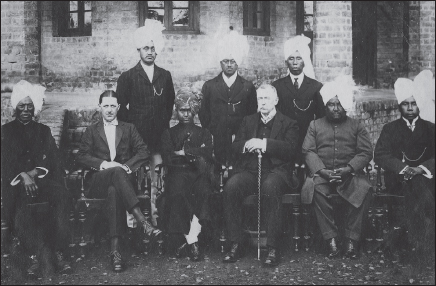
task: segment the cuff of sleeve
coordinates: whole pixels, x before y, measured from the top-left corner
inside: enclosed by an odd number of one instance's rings
[[[405,170],[409,167],[408,165],[404,167],[399,173],[400,175],[404,174]],[[425,171],[425,170],[424,169],[424,171]]]
[[[127,173],[130,174],[132,173],[131,169],[125,164],[122,165],[124,166]]]
[[[263,143],[262,146],[262,153],[265,153],[266,152],[266,148],[267,142],[266,138],[263,138],[262,143]]]
[[[242,153],[246,153],[246,142],[243,147]]]
[[[10,185],[13,186],[17,185],[21,180],[20,177],[19,179],[21,173],[19,174],[11,181]]]
[[[41,178],[42,178],[46,176],[48,173],[49,172],[46,168],[42,167],[35,167],[44,171],[45,171],[45,174],[39,175],[36,177]]]
[[[100,171],[103,170],[102,166],[105,161],[103,161],[100,165],[99,171],[100,169]]]
[[[433,177],[433,176],[429,170],[424,166],[422,165],[417,166],[422,169],[427,174],[424,174],[422,175],[429,179],[432,179]]]

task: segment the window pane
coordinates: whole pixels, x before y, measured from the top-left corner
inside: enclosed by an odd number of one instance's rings
[[[147,19],[154,19],[159,21],[163,23],[164,23],[164,9],[150,8],[149,7],[147,14]]]
[[[188,8],[189,6],[189,1],[172,1],[173,8]]]
[[[164,1],[147,1],[147,4],[149,8],[164,8]]]
[[[313,16],[304,16],[304,31],[313,31]]]
[[[313,15],[313,1],[304,1],[304,12],[305,16],[306,14]]]
[[[189,9],[173,9],[173,18],[172,22],[173,26],[188,26],[189,24]]]
[[[87,10],[91,10],[91,1],[84,1],[84,9]]]
[[[70,13],[69,28],[71,29],[78,28],[78,14],[76,13]]]
[[[91,12],[85,12],[84,15],[84,27],[86,28],[90,28],[92,23]]]
[[[69,10],[72,11],[77,11],[78,9],[78,1],[69,1],[70,5],[69,3]]]

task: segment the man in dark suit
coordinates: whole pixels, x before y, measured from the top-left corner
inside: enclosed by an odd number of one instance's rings
[[[346,76],[324,85],[321,90],[321,94],[326,106],[326,116],[311,122],[302,147],[306,163],[311,174],[307,178],[301,193],[303,203],[311,203],[313,198],[316,217],[324,239],[329,242],[329,258],[335,258],[341,253],[337,243],[338,227],[334,220],[333,205],[328,196],[337,192],[347,206],[345,235],[347,239],[345,256],[353,259],[357,258],[358,254],[355,244],[361,239],[362,220],[369,206],[371,185],[363,171],[372,158],[372,147],[369,135],[364,126],[358,121],[347,116],[346,112],[353,108],[353,87],[347,84]],[[303,198],[309,197],[308,202]]]
[[[261,192],[264,203],[263,212],[267,218],[267,235],[268,255],[264,263],[269,266],[278,265],[277,241],[281,233],[282,221],[282,195],[288,190],[296,186],[292,183],[291,177],[298,138],[298,127],[295,121],[285,116],[274,108],[279,100],[274,86],[264,84],[257,91],[257,99],[260,113],[244,117],[240,128],[232,145],[232,150],[236,156],[235,173],[227,182],[224,188],[224,200],[225,216],[229,238],[232,243],[230,252],[225,255],[223,262],[234,262],[241,256],[241,243],[243,238],[242,221],[242,201],[249,195],[256,194],[258,189],[257,183],[258,175],[258,152],[263,152],[262,161]]]
[[[222,71],[218,76],[204,83],[202,90],[203,97],[199,114],[199,118],[202,126],[210,131],[213,136],[214,144],[214,152],[216,160],[224,165],[232,164],[231,159],[231,145],[244,116],[250,115],[256,113],[257,108],[256,95],[256,91],[252,82],[246,80],[237,73],[238,68],[248,50],[245,46],[248,45],[244,36],[238,35],[236,31],[232,31],[222,39],[218,53]]]
[[[36,252],[36,256],[32,256],[32,263],[26,274],[34,278],[40,269],[40,264],[48,262],[43,256],[48,252],[52,254],[57,250],[56,257],[57,267],[60,273],[67,273],[72,271],[70,264],[63,260],[63,251],[67,249],[70,233],[68,217],[71,207],[71,196],[64,186],[62,179],[63,168],[59,151],[54,139],[48,126],[36,122],[31,119],[41,111],[45,88],[41,86],[35,86],[23,80],[15,85],[11,97],[11,104],[15,111],[15,119],[1,127],[1,176],[2,202],[5,209],[5,219],[26,249]],[[50,206],[48,215],[41,217],[33,217],[27,205],[30,202],[35,203],[48,201]],[[50,264],[46,264],[45,270],[49,270]]]
[[[271,84],[278,90],[279,102],[276,108],[287,116],[297,121],[299,128],[299,141],[297,149],[297,163],[301,165],[304,161],[301,151],[301,147],[309,125],[312,120],[323,117],[325,113],[322,98],[319,92],[323,84],[315,80],[313,68],[310,58],[310,49],[308,45],[311,40],[303,35],[294,37],[286,42],[284,47],[285,57],[285,63],[290,71],[289,76],[279,79]]]
[[[164,28],[160,21],[148,19],[144,22],[144,26],[137,29],[134,34],[135,43],[140,59],[137,65],[129,70],[121,74],[117,82],[117,87],[118,101],[120,105],[119,119],[123,121],[133,123],[147,146],[151,154],[150,169],[153,188],[152,194],[154,197],[157,177],[154,170],[156,165],[162,163],[160,144],[160,139],[163,131],[169,128],[169,123],[172,116],[175,94],[171,73],[168,71],[155,65],[155,59],[164,47],[164,40],[161,32]]]
[[[149,159],[149,153],[145,144],[133,124],[128,123],[117,120],[117,114],[120,107],[117,100],[117,94],[109,89],[100,95],[99,103],[103,119],[99,122],[88,127],[83,135],[77,158],[78,162],[96,171],[91,174],[90,184],[87,196],[93,198],[109,198],[109,220],[109,225],[111,240],[111,260],[114,271],[118,272],[123,271],[124,267],[119,249],[119,238],[122,234],[126,222],[124,214],[126,210],[131,213],[142,228],[147,236],[154,239],[162,232],[155,228],[146,220],[139,207],[139,202],[133,186],[131,174],[137,170],[143,163]],[[108,196],[108,191],[115,188],[116,196]]]
[[[423,258],[434,257],[435,229],[435,129],[434,123],[423,119],[434,120],[434,104],[428,96],[422,94],[423,89],[431,89],[430,83],[418,84],[420,77],[428,73],[431,81],[432,75],[430,71],[424,71],[417,76],[414,82],[404,78],[399,78],[394,85],[395,91],[398,101],[401,118],[389,123],[384,126],[376,145],[374,156],[375,162],[385,169],[385,185],[390,192],[399,192],[403,190],[405,197],[405,208],[404,223],[407,228],[409,240],[415,250],[413,258],[424,262]],[[425,109],[431,110],[431,106],[433,110],[427,117]],[[420,109],[424,110],[421,119]]]

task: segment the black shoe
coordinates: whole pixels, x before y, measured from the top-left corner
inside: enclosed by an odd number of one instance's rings
[[[38,277],[39,272],[40,268],[40,264],[36,256],[37,255],[33,255],[30,257],[32,261],[30,266],[27,270],[27,275],[29,279],[37,279]]]
[[[124,269],[124,267],[121,255],[118,251],[115,250],[110,253],[111,262],[113,271],[116,272],[122,272]]]
[[[161,237],[162,231],[154,227],[151,223],[147,221],[142,221],[141,224],[145,235],[152,240],[159,240]]]
[[[233,263],[237,261],[237,259],[241,257],[241,248],[240,244],[236,243],[233,243],[230,251],[224,256],[223,261],[223,262],[228,263]]]
[[[175,256],[178,258],[182,258],[186,252],[186,247],[188,244],[186,242],[181,245],[181,246],[177,248],[175,252]]]
[[[198,243],[196,242],[190,245],[191,251],[191,260],[194,261],[200,261],[201,259],[200,248]]]
[[[66,261],[65,262],[63,253],[61,251],[57,251],[59,252],[56,252],[56,263],[57,269],[60,274],[70,274],[73,272],[69,262]]]
[[[328,258],[335,258],[339,256],[340,252],[338,246],[337,248],[337,243],[336,238],[331,238],[329,241],[329,251]]]
[[[351,239],[349,239],[347,243],[345,257],[349,258],[354,260],[358,258],[358,254],[356,248],[356,243]]]
[[[278,258],[277,251],[274,247],[269,247],[268,255],[264,262],[264,265],[272,267],[273,266],[275,266],[279,264],[278,262]]]

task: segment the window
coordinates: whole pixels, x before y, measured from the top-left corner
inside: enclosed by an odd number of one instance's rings
[[[297,35],[299,35],[304,34],[304,35],[312,40],[310,44],[309,45],[311,52],[311,58],[312,60],[313,50],[313,7],[314,1],[298,1],[296,2],[297,8],[297,20],[296,31]]]
[[[162,22],[166,29],[162,32],[172,32],[176,31],[182,33],[199,33],[199,1],[139,1],[139,16],[140,26],[143,26],[145,19],[154,19]]]
[[[58,36],[92,36],[92,12],[91,1],[62,1],[60,2],[54,2],[54,15],[58,20]]]
[[[251,35],[270,36],[270,5],[268,1],[243,1],[243,35]]]

